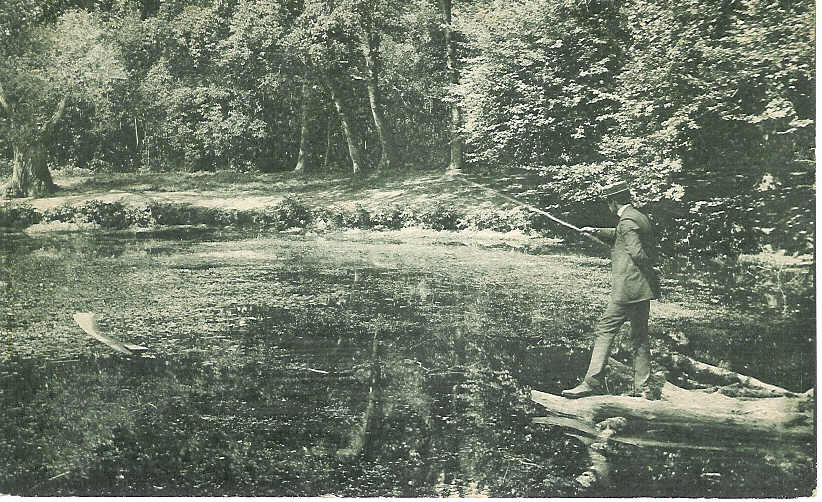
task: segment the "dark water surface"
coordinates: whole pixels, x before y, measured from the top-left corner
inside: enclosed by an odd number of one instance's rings
[[[237,234],[188,230],[185,234],[133,234],[42,236],[3,234],[3,337],[30,336],[32,348],[16,340],[0,365],[0,494],[37,495],[445,496],[549,497],[582,495],[572,482],[588,465],[585,447],[560,431],[530,423],[541,411],[528,400],[531,388],[555,393],[575,381],[587,361],[587,339],[569,342],[581,329],[569,313],[547,320],[533,317],[537,299],[504,273],[484,275],[393,259],[378,263],[360,256],[357,245],[314,243],[311,238],[276,237],[280,242],[235,241]],[[625,448],[613,457],[613,487],[592,495],[621,496],[790,496],[806,494],[815,483],[815,470],[801,463],[775,471],[774,460],[758,456]],[[124,357],[85,337],[68,320],[74,311],[105,312],[102,326],[107,332],[152,349],[143,356]],[[411,251],[395,243],[377,245],[384,255],[398,256]]]

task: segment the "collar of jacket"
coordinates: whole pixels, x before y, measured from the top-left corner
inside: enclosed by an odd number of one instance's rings
[[[625,210],[629,207],[630,207],[630,204],[625,204],[617,210],[617,216],[620,217],[622,216]]]

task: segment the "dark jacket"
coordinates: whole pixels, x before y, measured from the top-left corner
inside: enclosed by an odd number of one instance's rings
[[[612,301],[619,303],[632,303],[659,298],[660,293],[658,277],[654,269],[658,258],[656,235],[652,224],[646,215],[629,205],[623,211],[616,228],[597,229],[600,235],[612,240]]]

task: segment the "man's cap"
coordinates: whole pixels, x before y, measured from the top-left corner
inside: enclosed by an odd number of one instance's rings
[[[601,190],[602,197],[607,198],[615,195],[621,193],[629,191],[629,188],[626,182],[618,182],[603,186]]]

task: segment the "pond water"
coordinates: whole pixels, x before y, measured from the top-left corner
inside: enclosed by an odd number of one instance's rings
[[[420,248],[397,242],[366,244],[295,236],[255,239],[248,235],[190,229],[182,233],[133,233],[36,236],[4,234],[1,264],[4,268],[1,334],[10,340],[0,368],[0,494],[33,495],[425,496],[557,497],[582,495],[573,481],[588,465],[585,446],[555,429],[530,423],[541,411],[528,400],[531,388],[556,393],[574,381],[587,361],[587,341],[580,337],[573,298],[553,298],[553,317],[545,320],[545,298],[538,298],[505,269],[511,254],[446,246]],[[584,494],[597,496],[790,496],[807,494],[815,484],[815,469],[801,462],[782,466],[777,476],[772,459],[752,455],[624,448],[613,457],[613,484],[608,490]],[[145,355],[121,356],[83,335],[69,319],[76,310],[102,313],[101,328],[125,341],[151,347]],[[460,251],[482,261],[488,270],[441,266]]]

